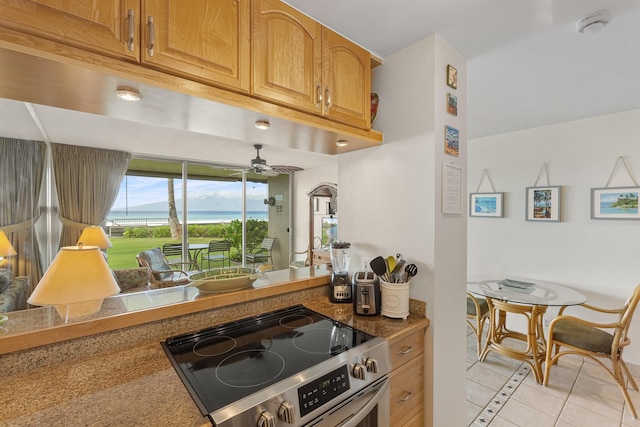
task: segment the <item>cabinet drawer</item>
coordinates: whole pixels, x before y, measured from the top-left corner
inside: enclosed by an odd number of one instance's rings
[[[424,329],[420,329],[420,330],[400,339],[394,343],[390,345],[390,349],[392,362],[392,369],[396,369],[411,360],[423,354],[424,350]]]
[[[405,424],[404,423],[403,427],[423,427],[424,425],[424,411],[420,411],[420,412]]]
[[[402,426],[410,420],[419,412],[423,410],[424,396],[424,357],[416,357],[392,373],[390,377],[390,418],[392,426]]]

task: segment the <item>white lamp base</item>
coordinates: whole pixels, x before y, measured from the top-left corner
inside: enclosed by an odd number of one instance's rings
[[[69,319],[73,319],[77,318],[91,315],[96,313],[100,310],[103,300],[104,299],[98,299],[96,300],[92,300],[68,304],[55,305],[55,308],[58,313],[65,322]]]

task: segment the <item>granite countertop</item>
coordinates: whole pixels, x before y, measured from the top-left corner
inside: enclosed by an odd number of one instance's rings
[[[6,422],[12,426],[46,425],[51,426],[113,426],[118,425],[155,426],[175,426],[177,419],[180,426],[210,426],[208,419],[202,415],[175,371],[157,339],[135,344],[123,349],[111,350],[52,366],[33,369],[4,377],[2,383],[4,392],[0,398],[0,425]],[[428,324],[428,319],[412,314],[405,320],[373,316],[369,317],[354,315],[351,304],[331,304],[325,295],[303,301],[305,306],[372,334],[385,337],[391,341],[400,334],[412,329],[425,328]]]

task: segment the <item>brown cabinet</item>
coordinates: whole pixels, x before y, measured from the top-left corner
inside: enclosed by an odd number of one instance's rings
[[[102,54],[123,59],[139,61],[139,44],[140,0],[95,0],[91,1],[21,0],[0,0],[0,26],[41,37]]]
[[[395,426],[402,426],[406,427],[423,425],[424,414],[423,410],[424,402],[424,348],[425,328],[399,337],[390,344],[390,348],[392,363],[392,371],[390,375],[390,425]]]
[[[208,83],[230,87],[248,93],[250,86],[249,76],[250,62],[250,17],[249,0],[191,0],[187,2],[176,0],[142,0],[142,63],[147,66]]]
[[[370,53],[278,0],[253,0],[252,43],[252,91],[255,95],[281,104],[328,117],[336,121],[365,129],[370,128],[370,97],[371,77]]]

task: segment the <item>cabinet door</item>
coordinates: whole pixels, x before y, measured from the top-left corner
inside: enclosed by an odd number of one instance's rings
[[[145,65],[207,83],[233,88],[245,92],[249,91],[250,43],[250,17],[249,0],[142,0],[142,22],[143,34],[142,61]]]
[[[115,57],[139,61],[139,0],[95,0],[91,1],[65,0],[0,0],[0,26],[9,28],[91,51]]]
[[[252,51],[253,65],[252,70],[253,94],[275,102],[310,112],[321,113],[321,106],[319,100],[322,85],[321,78],[322,69],[321,64],[322,47],[321,42],[321,25],[315,21],[277,0],[253,0],[253,38]]]
[[[371,74],[370,53],[329,29],[323,27],[323,94],[324,114],[331,119],[365,129],[370,129],[370,112]]]

